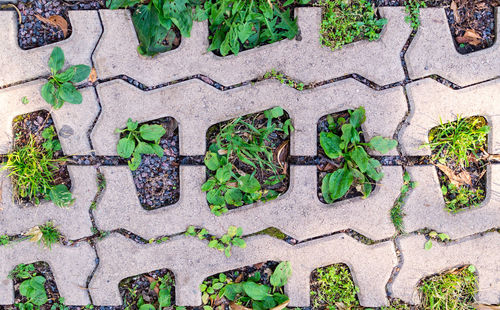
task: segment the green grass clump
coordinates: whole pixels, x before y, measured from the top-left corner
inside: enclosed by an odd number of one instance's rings
[[[481,149],[485,150],[487,146],[487,135],[491,129],[486,123],[485,117],[477,117],[463,118],[458,116],[457,121],[442,123],[431,130],[429,136],[429,144],[427,144],[431,149],[433,153],[433,160],[437,160],[441,163],[446,163],[446,161],[455,161],[462,167],[469,167],[469,156],[473,156],[478,157],[477,154]]]
[[[386,19],[377,19],[376,12],[373,6],[369,1],[363,0],[354,0],[350,2],[342,0],[321,0],[316,4],[323,7],[323,17],[320,30],[321,36],[321,42],[324,46],[329,47],[333,50],[340,48],[344,45],[355,41],[356,40],[365,38],[371,41],[378,39],[380,36],[380,32],[387,21]]]
[[[419,289],[421,296],[423,309],[436,310],[445,310],[449,309],[458,310],[462,310],[475,309],[472,305],[475,301],[475,295],[477,292],[477,279],[475,274],[475,267],[471,265],[470,266],[457,269],[454,270],[445,274],[434,276],[423,281]]]
[[[339,305],[343,305],[342,309],[348,309],[359,306],[359,302],[357,298],[357,294],[359,290],[355,285],[351,277],[348,266],[337,264],[316,269],[316,278],[313,274],[312,288],[311,293],[312,305],[314,309],[330,309],[328,310],[338,309]]]
[[[484,190],[479,188],[473,189],[467,186],[456,186],[448,181],[447,177],[443,176],[442,179],[442,184],[441,190],[445,199],[446,209],[451,213],[456,213],[466,208],[471,208],[480,206],[483,201],[485,197]]]

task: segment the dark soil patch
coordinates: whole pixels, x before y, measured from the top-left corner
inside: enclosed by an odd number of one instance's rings
[[[162,269],[135,276],[122,280],[119,284],[119,290],[125,307],[130,307],[127,309],[137,309],[139,308],[137,304],[141,298],[145,304],[150,304],[154,305],[156,309],[159,309],[158,294],[159,285],[157,285],[151,290],[151,284],[160,279],[166,277],[172,280],[171,299],[172,305],[175,305],[175,280],[174,275],[169,269]],[[168,307],[163,309],[174,309],[172,306],[172,308]]]
[[[160,139],[160,145],[164,150],[164,156],[160,158],[156,155],[143,155],[141,163],[137,170],[132,171],[134,182],[141,205],[147,210],[151,210],[167,206],[173,204],[179,200],[180,193],[179,184],[179,142],[177,122],[172,117],[167,117],[145,123],[147,124],[157,124],[163,126],[167,133]]]
[[[331,132],[328,128],[327,115],[326,115],[319,119],[317,133],[318,131],[317,141],[317,145],[319,161],[317,165],[318,170],[317,179],[317,186],[318,198],[322,203],[327,204],[323,197],[321,190],[322,180],[329,173],[331,173],[344,166],[344,161],[343,156],[335,159],[331,159],[328,157],[326,155],[320,144],[320,140],[319,136],[321,132]],[[356,188],[352,186],[347,192],[345,196],[335,201],[336,202],[356,197],[360,197],[364,195],[355,189]],[[348,124],[350,115],[349,115],[348,111],[342,111],[330,115],[333,117],[336,122],[341,117],[345,119]],[[365,141],[364,136],[361,132],[360,139],[363,144]],[[373,185],[372,184],[372,192],[376,186]]]
[[[54,131],[57,133],[53,120],[49,112],[43,110],[38,111],[21,115],[14,118],[13,126],[14,142],[14,147],[21,147],[27,145],[31,135],[35,140],[35,145],[41,149],[43,149],[42,144],[46,141],[42,136],[43,130],[51,126],[54,126]],[[56,162],[54,163],[58,168],[54,175],[54,185],[65,184],[70,191],[71,187],[71,181],[66,163],[64,162]],[[62,150],[54,152],[53,159],[61,159],[65,157]],[[22,201],[26,203],[30,202],[26,200]],[[39,196],[41,201],[43,197]],[[58,135],[54,139],[58,139]]]
[[[233,169],[239,170],[247,174],[251,174],[256,170],[255,176],[261,185],[262,191],[270,190],[274,190],[280,195],[284,194],[288,189],[289,185],[289,167],[288,163],[289,157],[289,149],[290,137],[286,135],[281,131],[274,130],[269,136],[269,140],[265,141],[265,145],[273,150],[273,158],[272,163],[280,168],[277,172],[285,177],[274,185],[264,184],[267,179],[276,175],[269,169],[262,169],[259,167],[256,169],[249,165],[243,162],[235,155],[230,158],[230,161],[233,165]],[[261,129],[267,127],[267,120],[263,112],[243,116],[242,120],[253,125],[256,129]],[[216,143],[216,137],[222,128],[234,120],[230,120],[211,126],[207,132],[207,151],[210,147],[210,145]],[[284,124],[289,118],[288,114],[285,110],[283,116],[277,118],[273,118],[272,124],[279,128],[279,124]],[[207,168],[207,179],[216,174]],[[239,207],[227,204],[228,209],[235,209]]]
[[[43,276],[46,280],[45,285],[44,283],[46,293],[48,298],[48,302],[44,305],[40,306],[40,310],[50,310],[53,305],[59,302],[60,295],[53,274],[49,265],[45,262],[36,262],[32,264],[35,268],[35,272],[31,272],[32,276]],[[27,298],[21,295],[19,291],[19,287],[24,280],[22,279],[15,278],[13,279],[15,294],[15,303],[23,303],[27,302]],[[18,309],[13,305],[12,308],[6,307],[6,309]]]

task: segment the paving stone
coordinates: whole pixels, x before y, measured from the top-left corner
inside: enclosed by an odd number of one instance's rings
[[[403,265],[392,286],[393,296],[409,303],[417,304],[421,301],[416,286],[421,279],[434,274],[443,272],[452,268],[470,264],[475,265],[478,275],[478,289],[477,302],[481,304],[500,304],[500,233],[492,232],[480,237],[467,238],[458,242],[453,242],[446,245],[434,241],[431,250],[424,250],[425,237],[421,235],[413,235],[401,238],[399,243],[403,256]]]
[[[179,125],[179,143],[181,155],[198,155],[206,153],[206,132],[211,125],[240,116],[265,110],[279,105],[288,112],[295,128],[290,140],[290,155],[317,155],[317,123],[321,117],[327,114],[365,106],[367,118],[362,128],[366,139],[379,135],[392,138],[399,123],[403,118],[407,110],[407,104],[401,86],[381,91],[376,91],[353,79],[347,79],[342,81],[303,91],[298,91],[276,81],[266,81],[226,91],[220,91],[198,80],[191,80],[156,90],[145,92],[121,80],[117,80],[99,85],[98,90],[102,111],[91,135],[96,154],[103,155],[117,155],[116,148],[120,135],[115,133],[115,129],[124,127],[129,116],[140,122],[144,122],[168,116],[175,118]],[[397,150],[392,150],[390,154],[397,155]]]
[[[410,78],[414,79],[436,74],[451,81],[459,85],[464,86],[483,81],[500,76],[500,43],[497,39],[493,46],[483,50],[467,54],[461,54],[456,50],[453,37],[451,35],[447,17],[445,12],[445,8],[425,8],[420,10],[420,18],[421,24],[416,35],[411,43],[405,56],[405,58]],[[495,8],[497,23],[500,19],[500,10]],[[496,37],[500,37],[500,28],[497,24],[496,30],[497,34]]]
[[[87,291],[85,290],[87,278],[92,272],[95,266],[95,261],[96,257],[95,252],[89,244],[84,242],[74,246],[63,246],[59,244],[52,245],[52,250],[45,249],[32,242],[26,241],[6,246],[0,246],[0,307],[14,303],[14,287],[12,281],[7,278],[10,271],[14,269],[16,265],[23,263],[26,264],[43,261],[48,263],[54,276],[60,294],[65,300],[65,305],[86,305],[90,302]]]
[[[178,236],[161,244],[141,245],[116,233],[97,243],[100,262],[95,274],[89,286],[93,302],[100,305],[120,305],[122,301],[118,289],[118,283],[124,278],[158,269],[167,268],[175,274],[175,282],[176,305],[196,306],[201,304],[201,294],[198,287],[206,277],[211,275],[241,267],[271,260],[282,261],[290,261],[292,266],[292,275],[284,289],[291,299],[290,306],[309,306],[309,296],[310,274],[316,268],[340,262],[347,264],[352,272],[355,284],[360,288],[359,299],[363,306],[378,306],[387,305],[385,285],[389,279],[393,267],[396,263],[396,256],[391,242],[385,242],[371,246],[362,244],[342,233],[293,246],[268,236],[257,236],[246,238],[247,245],[246,249],[232,248],[232,257],[226,258],[223,253],[207,247],[208,243],[192,237]]]
[[[445,208],[445,203],[441,190],[436,168],[433,166],[422,166],[406,167],[413,181],[418,181],[418,186],[410,192],[403,208],[405,229],[410,232],[425,228],[448,234],[453,239],[460,238],[494,228],[500,227],[500,198],[497,194],[500,190],[500,164],[491,164],[488,168],[487,179],[486,198],[482,205],[477,208],[462,211],[456,214],[449,213]]]
[[[48,64],[49,57],[55,45],[61,47],[65,53],[67,62],[71,65],[84,64],[91,66],[91,55],[102,31],[97,11],[68,11],[71,22],[73,31],[69,38],[61,42],[52,44],[38,48],[27,50],[23,50],[19,47],[18,40],[18,14],[14,11],[0,11],[0,20],[8,22],[3,23],[3,30],[0,34],[0,70],[0,86],[4,86],[12,83],[34,79],[43,75],[50,75]]]
[[[483,116],[487,119],[488,124],[491,128],[488,141],[488,153],[493,154],[500,153],[500,80],[495,80],[458,90],[454,90],[442,84],[431,79],[424,79],[408,85],[407,91],[411,107],[411,112],[407,122],[408,125],[401,130],[399,137],[399,141],[401,145],[403,154],[408,155],[430,155],[432,151],[427,147],[420,147],[424,144],[428,143],[428,136],[429,132],[433,127],[438,126],[441,122],[456,121],[458,115],[462,117],[479,116]]]
[[[334,52],[320,44],[321,8],[296,8],[295,15],[298,19],[301,40],[287,40],[241,52],[236,56],[219,57],[207,50],[209,45],[208,38],[208,22],[194,22],[190,38],[183,38],[180,46],[176,49],[153,57],[142,57],[137,53],[138,39],[128,10],[101,10],[104,32],[94,56],[99,78],[108,78],[121,74],[125,74],[147,85],[152,86],[197,74],[203,74],[224,85],[232,85],[262,76],[273,68],[283,72],[293,78],[306,83],[325,80],[353,73],[357,73],[374,82],[383,85],[403,80],[404,74],[401,64],[400,53],[411,31],[410,27],[404,21],[404,8],[379,8],[380,14],[389,20],[378,41],[361,41],[350,44]],[[378,59],[373,61],[376,54]]]
[[[399,194],[399,189],[402,183],[402,167],[383,167],[385,177],[369,198],[363,199],[359,197],[328,205],[320,202],[317,195],[317,171],[315,166],[290,166],[290,187],[287,193],[277,199],[264,204],[260,202],[233,210],[219,217],[212,214],[206,199],[206,193],[201,191],[201,185],[206,181],[205,167],[180,166],[180,199],[176,204],[151,211],[143,209],[138,200],[131,173],[127,167],[100,167],[106,179],[106,188],[94,214],[98,228],[106,230],[124,228],[139,235],[145,239],[184,232],[191,225],[207,228],[212,233],[221,235],[225,233],[229,225],[241,226],[245,234],[257,232],[269,227],[275,227],[297,239],[302,240],[350,228],[368,237],[376,240],[390,237],[396,232],[390,219],[389,212]]]
[[[5,234],[12,235],[22,233],[27,231],[34,226],[43,224],[51,219],[65,237],[71,240],[81,238],[92,234],[91,229],[92,225],[89,214],[89,208],[97,192],[97,177],[95,169],[91,167],[69,165],[68,168],[72,183],[72,194],[75,199],[75,203],[68,208],[61,208],[56,206],[51,202],[43,201],[37,206],[22,206],[15,202],[12,190],[12,184],[6,172],[0,173],[0,235]]]
[[[61,109],[55,110],[41,97],[40,91],[42,86],[47,81],[43,80],[37,80],[27,83],[0,90],[0,108],[2,112],[0,115],[0,153],[8,153],[12,146],[13,138],[12,122],[15,117],[23,114],[43,110],[49,111],[54,121],[55,127],[63,150],[66,155],[78,154],[83,155],[90,154],[91,149],[89,140],[88,133],[99,111],[99,106],[95,95],[95,91],[91,88],[79,89],[83,97],[83,102],[79,105],[65,103]],[[23,96],[29,100],[29,104],[23,104],[22,101]]]

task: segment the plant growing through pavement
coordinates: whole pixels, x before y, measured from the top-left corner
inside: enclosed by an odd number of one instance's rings
[[[74,83],[78,83],[83,81],[88,78],[91,68],[85,65],[78,65],[72,66],[62,72],[65,60],[64,54],[61,48],[55,47],[51,54],[48,62],[51,72],[48,82],[42,86],[41,94],[45,101],[46,101],[56,109],[61,108],[65,101],[74,104],[82,104],[82,96],[81,94],[74,85]]]
[[[225,253],[226,257],[231,257],[231,250],[232,246],[236,246],[242,248],[246,248],[246,242],[242,239],[243,231],[241,227],[230,226],[227,233],[220,238],[210,235],[206,229],[197,229],[193,226],[189,226],[185,234],[189,236],[197,237],[201,240],[208,239],[210,240],[208,247],[216,249]]]
[[[336,264],[316,269],[313,274],[312,287],[316,288],[310,291],[311,295],[312,303],[314,309],[337,309],[336,306],[340,304],[347,309],[353,309],[360,306],[357,297],[359,289],[354,283],[351,277],[348,267],[342,264]]]
[[[29,231],[24,234],[29,237],[31,242],[36,242],[40,245],[44,244],[43,245],[50,250],[51,250],[53,244],[59,243],[61,238],[61,234],[51,221],[49,221],[42,225],[33,227]]]
[[[379,136],[374,137],[367,143],[361,142],[360,129],[361,125],[366,119],[364,107],[361,107],[353,111],[349,109],[349,124],[344,118],[340,118],[336,121],[331,115],[327,118],[329,125],[329,132],[324,131],[320,133],[320,144],[326,155],[332,159],[343,158],[343,166],[332,173],[328,173],[323,179],[321,189],[323,197],[327,203],[332,203],[338,199],[342,198],[353,185],[357,191],[362,193],[365,198],[369,196],[372,190],[372,183],[381,180],[384,174],[378,171],[381,165],[379,161],[369,156],[365,149],[367,147],[383,154],[386,153],[397,146],[397,141]]]
[[[117,147],[117,151],[119,156],[126,159],[131,158],[128,162],[129,167],[133,171],[137,169],[141,163],[143,154],[155,154],[159,157],[163,157],[164,151],[159,144],[161,138],[167,131],[160,125],[153,124],[155,125],[144,124],[139,127],[138,122],[134,122],[129,118],[127,122],[127,126],[124,130],[116,129],[115,132],[118,133],[123,134],[124,137],[119,140]]]
[[[15,305],[18,309],[22,310],[26,310],[39,309],[43,305],[47,303],[48,299],[46,294],[44,285],[46,281],[45,277],[36,274],[34,265],[32,264],[27,265],[21,264],[16,266],[16,268],[9,273],[9,278],[13,279],[16,278],[22,281],[19,287],[19,292],[21,296],[25,297],[27,301],[23,303],[16,303]]]
[[[420,9],[426,7],[426,5],[425,1],[413,0],[405,0],[405,11],[407,14],[405,17],[405,22],[410,24],[413,29],[416,30],[419,28],[420,24]]]

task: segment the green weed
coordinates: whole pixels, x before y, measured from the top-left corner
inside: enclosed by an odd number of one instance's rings
[[[353,111],[349,109],[349,123],[343,118],[338,118],[336,122],[330,114],[327,119],[329,125],[328,132],[324,131],[320,132],[320,144],[326,156],[332,159],[343,158],[343,166],[332,173],[329,173],[323,178],[321,188],[323,197],[326,203],[332,203],[338,199],[342,198],[352,186],[362,193],[365,198],[369,196],[372,190],[372,182],[376,182],[382,179],[383,174],[377,170],[381,165],[379,161],[369,156],[365,150],[366,146],[383,154],[397,146],[397,141],[379,136],[373,137],[370,142],[365,143],[361,142],[360,128],[366,119],[364,107],[361,107]]]
[[[61,238],[61,234],[51,221],[49,221],[42,225],[33,227],[29,231],[24,234],[29,237],[31,242],[36,242],[40,245],[44,244],[43,245],[50,250],[53,244],[59,243]]]
[[[390,212],[391,219],[394,225],[399,233],[403,233],[404,231],[403,220],[404,214],[402,209],[409,190],[414,188],[417,186],[417,182],[411,181],[410,176],[406,171],[403,176],[403,180],[404,182],[400,190],[400,194],[395,204]]]
[[[407,14],[407,16],[405,16],[405,22],[409,23],[414,30],[418,29],[420,25],[420,8],[425,8],[427,4],[423,1],[417,0],[406,0],[405,3],[405,11]]]
[[[313,309],[327,309],[332,310],[336,309],[339,304],[343,305],[343,309],[349,309],[360,306],[357,297],[357,293],[359,292],[359,288],[355,286],[350,274],[349,268],[346,266],[341,264],[338,264],[316,269],[313,278],[311,294]]]
[[[0,235],[0,246],[4,246],[9,244],[10,242],[10,237],[7,235]]]
[[[41,97],[57,110],[63,106],[64,102],[68,102],[74,104],[81,104],[83,99],[81,94],[73,84],[86,80],[90,74],[91,68],[85,65],[77,65],[69,67],[66,71],[60,72],[64,66],[65,58],[64,54],[61,48],[55,47],[52,52],[48,62],[51,72],[48,83],[43,85],[41,91]]]
[[[450,213],[457,213],[467,208],[477,207],[481,205],[485,197],[484,190],[479,188],[473,189],[467,186],[457,186],[451,183],[446,176],[442,176],[441,179],[442,186],[441,189],[445,202],[446,208]]]
[[[227,233],[220,238],[209,234],[209,232],[205,229],[197,229],[193,226],[189,226],[185,234],[188,236],[197,237],[201,240],[208,239],[210,240],[208,246],[208,247],[216,249],[225,253],[226,257],[231,257],[231,250],[232,246],[236,246],[242,248],[246,248],[246,242],[242,239],[243,231],[241,227],[230,226]]]
[[[47,303],[48,299],[46,294],[44,285],[46,281],[45,277],[36,274],[34,265],[32,264],[27,265],[23,264],[18,264],[9,274],[9,278],[12,279],[16,278],[24,281],[22,281],[19,287],[19,292],[21,296],[25,297],[28,301],[21,303],[16,303],[15,306],[20,310],[26,310],[39,309],[39,307]]]
[[[291,87],[300,91],[304,90],[305,85],[301,82],[296,82],[296,81],[289,78],[283,74],[278,72],[274,69],[271,70],[264,75],[264,79],[274,79],[278,80],[281,84],[287,85]]]
[[[371,41],[378,39],[380,36],[380,32],[387,21],[386,19],[377,19],[376,12],[373,6],[369,1],[363,0],[343,1],[345,0],[321,0],[316,4],[323,7],[323,17],[320,30],[321,36],[321,44],[334,50],[340,48],[344,45],[355,41],[356,40],[365,38]]]

